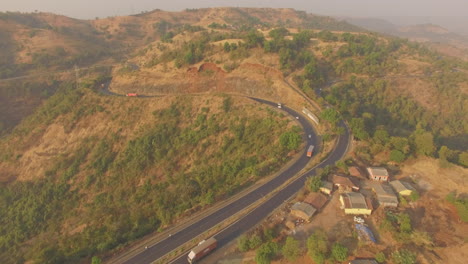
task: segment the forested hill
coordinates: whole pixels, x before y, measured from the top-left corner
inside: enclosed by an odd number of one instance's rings
[[[431,149],[423,152],[435,157],[443,145],[448,148],[448,161],[467,165],[463,147],[467,145],[467,62],[441,55],[420,44],[397,38],[385,37],[366,32],[345,22],[290,9],[220,8],[206,9],[190,9],[180,12],[153,11],[131,16],[86,20],[78,20],[46,13],[24,14],[7,12],[0,14],[1,46],[9,52],[3,53],[0,64],[2,78],[61,69],[73,69],[72,65],[85,66],[112,64],[115,70],[105,78],[112,78],[112,88],[123,93],[131,86],[136,90],[154,93],[174,91],[171,87],[178,87],[178,91],[209,89],[203,82],[189,82],[184,73],[191,67],[210,62],[227,73],[215,86],[231,90],[242,89],[234,86],[235,80],[249,78],[249,73],[244,72],[243,64],[248,63],[281,71],[286,79],[293,82],[312,98],[318,99],[314,90],[323,87],[322,96],[330,103],[337,106],[340,111],[352,124],[358,139],[371,139],[379,129],[386,130],[390,137],[414,138],[416,133],[430,133]],[[17,109],[21,100],[36,105],[42,100],[25,100],[38,94],[44,99],[53,94],[58,84],[48,82],[20,84],[21,88],[15,89],[1,85],[0,93],[8,109]],[[415,142],[408,143],[411,152],[394,149],[388,140],[380,147],[376,147],[371,153],[387,150],[395,155],[407,157],[418,152]],[[18,121],[12,122],[3,116],[0,126],[9,130],[21,120],[22,115],[11,115]],[[32,108],[17,113],[31,114]],[[265,91],[257,81],[258,91]]]

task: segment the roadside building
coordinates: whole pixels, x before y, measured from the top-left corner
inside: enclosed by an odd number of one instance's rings
[[[360,193],[356,192],[347,192],[349,193],[344,193],[340,195],[340,198],[341,208],[344,209],[345,214],[364,215],[369,215],[372,213],[373,207],[372,209],[372,204],[370,200]]]
[[[328,201],[328,197],[323,194],[319,193],[310,193],[304,200],[304,202],[313,206],[317,211],[321,211],[321,210],[327,202]]]
[[[322,181],[322,187],[321,185],[320,190],[323,194],[324,193],[328,195],[332,195],[331,194],[333,190],[333,184],[330,182],[326,181]]]
[[[413,186],[410,183],[398,180],[397,180],[390,182],[390,184],[396,192],[400,195],[404,196],[408,196],[412,194],[415,190]]]
[[[300,202],[296,202],[291,208],[291,215],[296,216],[294,217],[300,218],[306,221],[310,221],[310,220],[317,210],[312,206],[306,203]]]
[[[331,180],[334,186],[336,186],[340,191],[344,192],[355,191],[359,191],[360,188],[358,184],[356,183],[351,179],[347,177],[339,175],[332,175]]]
[[[361,178],[363,178],[363,174],[362,174],[360,169],[359,168],[355,166],[352,166],[348,168],[349,174],[354,177]]]
[[[378,262],[374,259],[357,259],[350,261],[349,264],[378,264]]]
[[[374,184],[372,188],[375,193],[377,197],[378,204],[382,206],[395,207],[399,206],[398,205],[398,198],[389,185],[385,184]]]
[[[389,174],[387,170],[383,167],[368,167],[367,170],[369,174],[369,178],[372,180],[379,181],[387,182],[389,177]]]

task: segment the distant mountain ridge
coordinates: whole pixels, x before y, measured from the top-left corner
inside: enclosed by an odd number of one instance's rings
[[[441,26],[430,23],[410,25],[400,26],[392,23],[384,19],[378,18],[366,18],[342,17],[341,19],[357,26],[373,31],[405,38],[414,41],[426,43],[444,54],[461,58],[468,60],[468,37],[466,36],[455,33]]]

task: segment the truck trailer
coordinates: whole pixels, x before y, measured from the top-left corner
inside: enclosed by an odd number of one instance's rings
[[[188,255],[188,263],[194,263],[196,262],[208,254],[212,251],[217,247],[217,240],[213,237],[206,240],[201,241],[197,246],[192,249]]]
[[[313,145],[310,145],[307,151],[307,157],[312,157],[313,153],[314,147]]]
[[[127,93],[126,96],[129,97],[138,97],[138,94],[136,93]]]

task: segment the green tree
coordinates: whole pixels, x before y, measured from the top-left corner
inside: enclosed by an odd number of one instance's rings
[[[300,255],[301,254],[300,250],[300,246],[299,241],[295,239],[292,237],[288,236],[282,249],[282,253],[285,258],[291,262],[295,261]]]
[[[241,252],[245,252],[249,250],[250,248],[249,241],[249,237],[248,239],[247,235],[244,234],[240,236],[237,241],[238,248]]]
[[[328,108],[323,111],[322,111],[320,115],[322,119],[326,120],[333,124],[334,126],[340,119],[340,115],[335,109],[331,108]]]
[[[225,42],[223,48],[225,52],[230,52],[231,50],[231,45],[227,42]]]
[[[375,256],[375,260],[379,263],[384,263],[386,259],[386,257],[384,253],[382,252],[378,252]]]
[[[263,46],[264,38],[263,34],[254,29],[252,29],[247,35],[245,41],[246,46],[249,48],[253,48],[259,46]]]
[[[301,138],[299,134],[295,132],[291,131],[287,131],[289,132],[284,132],[284,133],[280,135],[280,144],[285,148],[288,150],[294,150],[298,148],[301,142]]]
[[[331,252],[334,259],[338,261],[344,261],[347,259],[348,255],[348,248],[347,248],[339,243],[335,243],[332,248],[332,252]]]
[[[322,186],[322,184],[321,177],[317,176],[309,176],[306,181],[306,185],[309,190],[313,192],[318,192]]]
[[[400,228],[400,232],[407,233],[411,233],[412,229],[411,220],[408,214],[404,213],[402,213],[398,215],[397,220],[399,224]]]
[[[285,28],[283,27],[279,27],[281,28],[276,28],[270,31],[269,34],[270,37],[276,40],[279,40],[284,39],[285,36],[289,35],[289,31]]]
[[[225,113],[226,111],[226,113],[230,111],[232,104],[232,98],[229,96],[228,96],[223,99],[223,109]]]
[[[398,163],[400,163],[404,161],[406,157],[405,156],[400,150],[392,150],[390,154],[390,160],[394,161]]]
[[[326,259],[326,255],[328,252],[328,239],[326,233],[322,230],[316,230],[307,240],[307,247],[309,256],[312,258],[315,263],[320,264],[324,263],[325,259]]]
[[[293,46],[298,50],[302,49],[307,46],[310,42],[311,34],[311,32],[307,30],[305,30],[293,35]]]
[[[390,140],[389,135],[387,131],[383,129],[379,129],[375,131],[374,136],[373,138],[376,143],[384,146]]]
[[[271,261],[276,255],[278,251],[278,244],[274,242],[267,242],[262,245],[257,249],[255,259],[256,263],[261,264],[267,264],[271,263]]]
[[[390,143],[393,148],[400,151],[401,152],[406,155],[407,154],[410,152],[410,146],[407,138],[399,137],[391,137],[390,139]]]
[[[265,228],[263,231],[263,237],[265,241],[271,241],[276,237],[276,233],[274,228]]]
[[[438,152],[439,160],[441,167],[448,167],[450,161],[454,160],[456,153],[450,149],[446,146],[442,146],[439,150]]]
[[[429,156],[432,156],[435,150],[434,140],[433,137],[432,133],[428,132],[423,132],[421,133],[417,133],[415,136],[415,140],[416,150],[418,154]]]
[[[250,249],[254,249],[260,246],[262,243],[263,242],[261,237],[259,235],[255,234],[251,236],[249,240],[249,247]]]
[[[94,256],[93,255],[91,264],[101,264],[102,262],[100,258],[96,256]]]
[[[273,41],[265,41],[264,44],[264,51],[268,53],[275,52],[276,50],[275,42]]]
[[[369,138],[369,135],[366,130],[365,126],[364,119],[360,118],[352,118],[350,123],[350,127],[353,133],[353,136],[358,139],[361,140],[365,140]]]
[[[414,254],[410,251],[405,249],[400,249],[402,250],[395,251],[392,255],[392,260],[397,264],[415,264],[416,262],[416,255]]]

